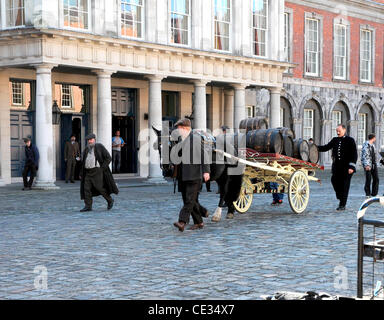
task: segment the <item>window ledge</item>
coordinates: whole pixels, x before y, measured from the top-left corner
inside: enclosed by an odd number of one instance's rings
[[[323,80],[323,77],[321,76],[315,76],[304,74],[303,78],[305,79],[312,80]]]
[[[333,78],[332,81],[338,83],[342,83],[349,84],[351,83],[350,79],[341,79]]]
[[[360,85],[367,86],[375,86],[375,83],[373,82],[367,82],[359,80],[358,84]]]

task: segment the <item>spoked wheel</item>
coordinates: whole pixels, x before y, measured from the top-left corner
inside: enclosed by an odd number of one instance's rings
[[[293,173],[290,179],[288,189],[288,197],[290,206],[293,211],[297,214],[304,212],[308,204],[309,200],[310,191],[309,190],[309,185],[307,177],[304,172],[300,171],[295,171],[297,172]]]
[[[237,211],[242,214],[246,213],[249,209],[252,203],[253,197],[253,191],[251,187],[249,186],[251,183],[248,178],[243,178],[242,184],[239,197],[234,203],[234,206]]]

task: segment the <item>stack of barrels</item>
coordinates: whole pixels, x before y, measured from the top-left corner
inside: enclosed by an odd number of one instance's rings
[[[319,159],[319,152],[317,146],[302,139],[295,139],[295,134],[291,129],[283,127],[270,129],[260,127],[261,120],[254,118],[250,118],[241,121],[239,128],[245,130],[246,130],[246,146],[261,153],[276,153],[285,155],[289,157],[296,158],[307,162],[318,163]]]

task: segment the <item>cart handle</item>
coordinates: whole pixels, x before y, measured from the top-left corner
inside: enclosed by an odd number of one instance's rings
[[[364,217],[366,211],[368,207],[369,206],[374,203],[380,203],[380,205],[384,206],[384,197],[372,197],[372,198],[365,200],[360,207],[357,213],[357,218],[358,220]]]

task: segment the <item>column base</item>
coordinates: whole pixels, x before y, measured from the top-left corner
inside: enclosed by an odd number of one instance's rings
[[[38,190],[57,190],[61,188],[57,186],[56,186],[54,182],[50,181],[36,181],[35,186],[34,185],[33,189]]]
[[[162,177],[148,177],[147,182],[153,184],[167,184],[168,182]]]

